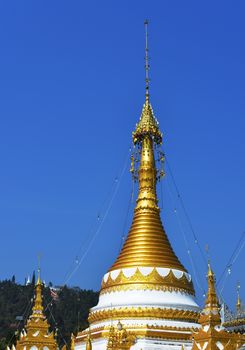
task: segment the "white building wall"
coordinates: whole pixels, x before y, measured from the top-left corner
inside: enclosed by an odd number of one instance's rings
[[[182,345],[184,345],[184,349],[187,350],[191,350],[193,345],[192,342],[167,341],[163,341],[151,339],[138,339],[134,345],[132,346],[130,350],[182,350]],[[97,339],[99,340],[94,340],[92,343],[92,349],[95,350],[106,350],[107,346],[107,339]],[[82,344],[78,344],[75,346],[75,350],[86,350],[86,344],[84,343]]]

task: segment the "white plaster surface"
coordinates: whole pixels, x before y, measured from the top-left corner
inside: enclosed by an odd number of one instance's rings
[[[144,307],[167,308],[172,308],[184,310],[198,311],[199,309],[197,304],[195,301],[193,296],[189,294],[178,292],[163,291],[149,290],[130,290],[126,291],[117,291],[109,293],[100,294],[98,305],[91,309],[95,311],[106,309],[125,307]]]
[[[156,319],[155,320],[151,319],[145,319],[141,318],[143,319],[133,319],[121,320],[121,322],[124,326],[125,328],[133,326],[135,330],[137,326],[141,328],[143,327],[141,326],[147,326],[149,327],[153,326],[157,327],[168,327],[189,328],[200,328],[200,326],[198,323],[194,323],[181,321],[172,320]],[[113,321],[108,320],[110,321],[104,321],[91,324],[90,327],[91,330],[102,327],[108,327],[112,325],[116,327],[118,322],[118,321],[113,320]],[[188,331],[179,331],[179,333],[188,333]]]
[[[130,290],[126,291],[118,291],[100,294],[98,305],[90,310],[93,312],[105,310],[135,307],[163,308],[162,309],[168,308],[182,310],[199,311],[199,308],[194,298],[191,294],[183,293],[179,291],[173,292],[168,291],[146,290]],[[154,326],[155,331],[161,332],[161,327],[195,328],[200,328],[199,324],[182,321],[158,319],[145,319],[126,319],[121,321],[126,329],[132,326],[137,334],[137,326],[141,330],[150,326]],[[131,348],[131,350],[181,350],[183,342],[158,340],[158,339],[141,338],[137,340],[135,344]],[[112,325],[117,326],[117,320],[111,321],[106,321],[98,322],[90,324],[90,330],[96,333],[96,328],[105,327]],[[106,350],[107,344],[107,339],[100,338],[93,341],[92,345],[94,350]],[[114,281],[122,270],[113,270],[112,272],[108,273],[104,276],[104,281],[107,282],[109,275]],[[191,276],[183,271],[172,269],[175,277],[179,279],[185,274],[189,281],[191,281]],[[128,268],[122,269],[124,276],[129,277],[133,276],[136,272],[136,268]],[[153,271],[153,267],[137,267],[144,276],[148,275]],[[170,269],[158,267],[157,272],[164,277],[169,274]],[[74,350],[86,350],[86,344],[84,343],[77,343]],[[186,342],[183,349],[191,350],[192,346],[192,342]],[[191,330],[183,330],[178,333],[189,333]],[[176,332],[176,330],[169,329],[168,332]]]
[[[192,348],[192,343],[190,342],[185,342],[185,343],[177,341],[163,341],[151,339],[137,339],[136,343],[132,346],[130,350],[181,350],[183,344],[185,350],[191,350]],[[92,342],[92,346],[93,350],[106,350],[107,344],[107,340],[105,339],[99,339],[97,340]],[[76,345],[75,346],[75,350],[84,350],[86,349],[86,345],[85,343],[81,343]]]

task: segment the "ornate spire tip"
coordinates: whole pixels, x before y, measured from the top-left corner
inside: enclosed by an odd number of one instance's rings
[[[148,52],[149,54],[148,43],[148,22],[147,18],[144,22],[145,28],[145,73],[146,91],[146,102],[150,101],[149,100],[149,67],[150,69],[149,62],[149,57]]]

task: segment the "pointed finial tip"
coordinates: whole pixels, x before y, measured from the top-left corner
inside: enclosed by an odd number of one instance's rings
[[[208,276],[213,276],[213,272],[211,267],[210,258],[208,261]]]
[[[38,267],[38,276],[37,280],[36,285],[41,285],[42,284],[40,270],[41,272],[40,267]]]
[[[237,286],[237,302],[236,307],[237,305],[237,310],[240,310],[241,305],[240,292],[240,284],[238,281]]]
[[[149,101],[149,81],[150,83],[149,74],[149,60],[148,51],[149,53],[148,44],[148,22],[147,18],[144,22],[145,26],[145,81],[146,87],[145,85],[146,93],[146,103],[150,102]]]
[[[37,268],[38,276],[36,285],[40,285],[42,284],[41,277],[41,255],[39,252],[37,259],[38,257],[38,270]]]

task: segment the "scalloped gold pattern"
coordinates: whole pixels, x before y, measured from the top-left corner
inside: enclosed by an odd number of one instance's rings
[[[179,279],[175,277],[174,273],[170,270],[169,274],[164,277],[159,274],[155,267],[151,273],[146,276],[142,274],[138,268],[137,268],[135,273],[130,277],[125,276],[122,270],[120,272],[118,276],[114,279],[112,278],[110,274],[106,282],[103,280],[101,289],[102,293],[108,292],[113,288],[117,288],[117,291],[122,290],[127,290],[134,289],[133,286],[138,290],[142,289],[159,290],[163,290],[178,291],[176,290],[184,291],[190,294],[194,295],[194,290],[192,282],[188,280],[185,274]]]

